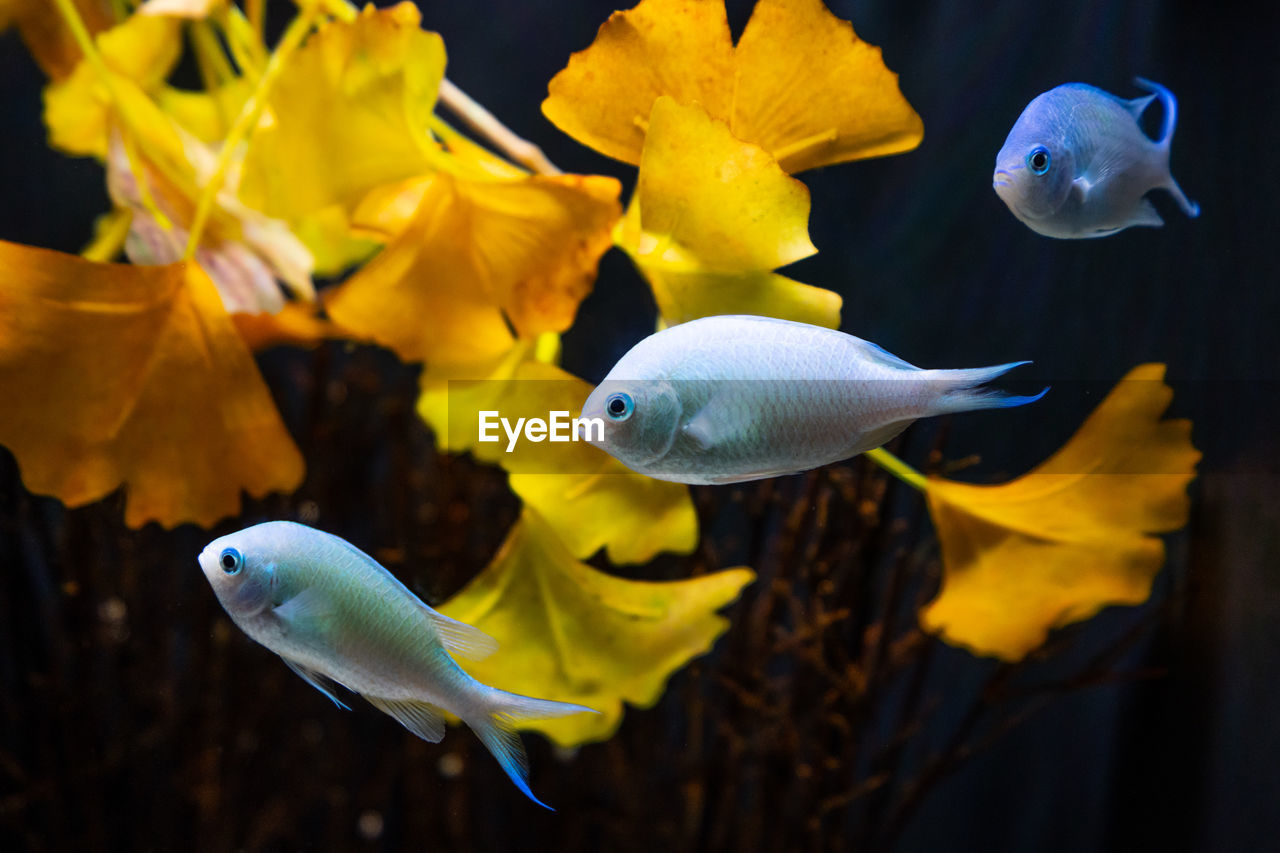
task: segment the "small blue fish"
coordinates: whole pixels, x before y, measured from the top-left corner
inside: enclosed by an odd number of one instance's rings
[[[444,710],[454,714],[474,730],[518,788],[534,802],[547,807],[530,792],[525,752],[511,724],[519,720],[557,717],[595,710],[578,705],[531,698],[498,690],[476,681],[457,665],[450,654],[478,661],[498,648],[496,641],[478,629],[444,615],[427,606],[377,562],[341,538],[295,523],[280,521],[260,524],[214,540],[199,554],[199,563],[229,617],[251,638],[278,654],[293,671],[344,709],[330,688],[330,680],[360,694],[422,739],[438,743],[445,735]]]
[[[1039,234],[1057,238],[1085,238],[1106,236],[1135,225],[1161,227],[1164,222],[1145,195],[1154,188],[1168,190],[1189,218],[1199,216],[1199,206],[1188,200],[1169,172],[1169,153],[1177,116],[1177,101],[1167,87],[1136,77],[1135,84],[1153,94],[1131,100],[1122,99],[1089,85],[1074,82],[1059,86],[1034,98],[1016,121],[996,159],[993,188],[1017,218]],[[1139,120],[1146,107],[1159,96],[1165,115],[1160,138],[1153,141],[1142,131]]]

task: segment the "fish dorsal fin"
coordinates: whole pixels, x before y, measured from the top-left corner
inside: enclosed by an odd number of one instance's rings
[[[916,371],[920,368],[891,353],[874,343],[854,336],[850,336],[858,343],[865,357],[874,362],[890,368]]]
[[[428,742],[437,743],[444,739],[445,725],[441,709],[426,702],[411,699],[395,700],[381,697],[366,696],[369,702],[382,711],[393,717],[407,729]]]
[[[339,707],[345,710],[351,710],[337,698],[327,685],[333,682],[321,674],[285,657],[281,656],[287,666],[309,684],[321,692],[331,700]]]
[[[498,649],[499,644],[494,638],[475,627],[447,616],[423,604],[423,608],[427,614],[444,648],[451,654],[468,660],[481,661]]]

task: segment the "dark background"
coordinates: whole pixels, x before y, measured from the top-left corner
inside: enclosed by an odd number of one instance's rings
[[[1038,672],[1066,676],[1112,640],[1136,632],[1113,669],[1145,676],[1058,692],[1036,713],[928,784],[898,824],[895,809],[913,790],[904,780],[844,809],[796,782],[804,737],[725,688],[735,680],[777,699],[769,678],[786,680],[802,720],[804,697],[822,697],[800,659],[761,652],[762,641],[802,618],[761,590],[777,579],[812,606],[796,541],[813,534],[820,565],[854,561],[860,580],[838,585],[863,626],[862,595],[904,570],[927,591],[938,562],[917,500],[858,464],[769,485],[696,492],[708,541],[695,557],[623,572],[666,578],[746,560],[762,578],[730,613],[735,625],[710,658],[677,676],[656,710],[628,712],[619,736],[562,764],[540,739],[528,737],[537,793],[561,810],[552,816],[529,809],[465,732],[451,732],[441,747],[420,743],[362,704],[343,715],[228,625],[193,560],[209,537],[269,517],[304,517],[371,550],[435,604],[483,566],[516,512],[500,474],[436,455],[412,412],[415,371],[370,348],[268,353],[263,368],[310,465],[300,494],[254,505],[216,530],[124,531],[118,498],[72,513],[20,489],[12,459],[0,455],[0,735],[0,826],[27,848],[175,849],[191,836],[210,849],[368,846],[551,849],[690,847],[1021,851],[1274,849],[1280,833],[1276,661],[1280,645],[1278,394],[1277,122],[1280,52],[1250,5],[1137,2],[832,2],[866,41],[879,45],[925,125],[924,144],[907,155],[807,172],[816,255],[787,272],[844,295],[843,328],[922,366],[970,366],[1033,358],[1022,378],[1055,386],[1039,405],[915,426],[898,449],[918,465],[939,445],[947,458],[982,455],[964,476],[981,481],[1016,475],[1058,449],[1113,381],[1144,360],[1168,363],[1174,415],[1191,418],[1202,460],[1187,531],[1173,536],[1152,605],[1108,612],[1082,629],[1062,632],[1069,648]],[[1083,81],[1131,98],[1135,74],[1164,83],[1180,98],[1172,173],[1204,213],[1189,221],[1160,193],[1153,198],[1167,225],[1089,241],[1054,241],[1033,234],[1006,210],[989,187],[995,153],[1027,100],[1061,82]],[[567,170],[634,175],[561,135],[538,111],[547,80],[590,41],[612,5],[598,2],[426,3],[423,24],[444,34],[451,78]],[[41,78],[13,32],[0,36],[0,238],[75,252],[106,202],[99,165],[50,152],[39,117]],[[622,255],[611,252],[566,344],[566,366],[593,380],[653,326],[652,301]],[[1003,669],[934,643],[913,658],[932,723],[900,761],[917,772]],[[813,522],[806,513],[823,500],[850,514],[871,493],[894,534],[870,525]],[[442,753],[477,758],[455,782],[435,771]],[[874,775],[855,757],[822,771],[855,780]],[[914,686],[887,682],[870,707],[883,711]],[[894,729],[874,712],[857,719],[871,742]],[[385,822],[372,841],[356,828],[367,811]],[[739,31],[751,3],[730,3]],[[850,649],[861,649],[868,636],[849,629]]]

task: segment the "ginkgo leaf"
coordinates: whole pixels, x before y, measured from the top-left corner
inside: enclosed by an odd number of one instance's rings
[[[312,256],[281,220],[270,218],[242,204],[231,192],[219,192],[194,256],[216,285],[228,312],[279,312],[286,303],[277,280],[282,281],[297,298],[313,302],[316,294],[311,280]],[[145,157],[129,158],[118,135],[113,137],[107,162],[108,191],[115,205],[131,215],[125,250],[134,264],[161,265],[177,262],[184,255],[202,176],[212,171],[213,152],[195,139],[182,134],[187,167],[177,180],[171,180]]]
[[[46,123],[49,133],[50,144],[72,154],[106,159],[111,127],[117,116],[122,116],[133,131],[144,135],[145,146],[150,152],[180,160],[183,146],[171,122],[149,96],[158,92],[178,58],[182,48],[181,23],[173,18],[135,15],[107,31],[98,34],[95,41],[109,77],[104,80],[100,70],[88,62],[80,62],[69,76],[46,87],[44,94]]]
[[[58,11],[49,0],[0,0],[0,32],[11,23],[16,25],[29,52],[47,75],[54,80],[62,79],[72,73],[81,59],[81,51]],[[95,34],[109,28],[114,20],[111,0],[71,0],[88,33]]]
[[[291,58],[271,89],[264,121],[246,155],[240,196],[251,206],[294,222],[333,206],[350,211],[374,187],[431,171],[431,152],[438,147],[426,130],[446,63],[444,43],[438,34],[421,30],[418,8],[407,2],[382,10],[367,5],[352,22],[334,20],[321,27]]]
[[[619,214],[617,180],[596,176],[534,176],[508,181],[469,181],[438,173],[424,189],[413,219],[403,232],[329,297],[326,303],[331,318],[343,328],[391,348],[406,361],[426,361],[436,375],[450,375],[478,364],[491,364],[510,351],[516,334],[527,339],[544,332],[562,332],[572,323],[579,303],[590,290],[599,257],[610,245],[609,233]]]
[[[636,191],[641,230],[655,244],[636,246],[637,253],[674,266],[689,264],[709,271],[734,272],[776,268],[812,255],[817,251],[808,237],[809,195],[806,185],[784,173],[766,150],[736,138],[725,124],[710,117],[700,106],[683,106],[666,95],[655,100],[649,119],[649,136],[641,159]]]
[[[277,313],[237,313],[230,316],[242,339],[250,349],[256,352],[275,346],[288,346],[311,348],[326,339],[343,337],[341,333],[329,320],[318,315],[315,303],[288,302]]]
[[[734,600],[755,575],[747,568],[736,568],[685,580],[658,582],[631,581],[607,575],[576,560],[537,514],[527,508],[491,564],[440,609],[443,613],[477,627],[499,641],[499,650],[483,661],[459,661],[472,676],[495,687],[535,697],[581,704],[602,712],[547,720],[521,721],[520,726],[536,729],[565,747],[609,738],[621,723],[624,702],[645,708],[657,703],[671,674],[705,652],[728,627],[728,621],[715,612]]]
[[[256,497],[298,487],[303,474],[302,458],[285,428],[250,353],[231,322],[212,283],[196,264],[145,267],[96,263],[59,253],[0,241],[0,267],[7,271],[0,285],[0,386],[22,404],[0,409],[0,441],[15,454],[26,487],[75,507],[98,499],[123,485],[126,491],[125,523],[135,528],[153,519],[166,527],[192,521],[205,526],[239,511],[242,491]]]
[[[567,418],[577,417],[592,386],[553,365],[525,360],[527,348],[520,347],[485,378],[472,381],[425,381],[417,410],[436,435],[442,449],[472,453],[476,458],[502,466],[509,473],[511,489],[549,525],[574,557],[586,559],[604,547],[613,564],[644,563],[663,551],[689,553],[697,544],[697,519],[687,487],[635,474],[604,452],[583,441],[520,440],[512,447],[503,428],[492,430],[498,441],[480,442],[478,417],[483,410],[499,414],[513,425],[521,418],[547,419],[551,412],[563,412]]]
[[[666,94],[684,105],[700,104],[714,118],[724,120],[737,138],[764,147],[791,173],[828,164],[907,151],[920,143],[923,124],[898,89],[897,76],[884,67],[880,50],[861,41],[848,23],[833,16],[819,0],[759,0],[736,48],[732,43],[723,0],[644,0],[634,8],[612,14],[588,49],[573,55],[565,68],[552,79],[542,112],[562,130],[605,155],[636,165],[639,161],[654,100]]]
[[[816,252],[808,236],[809,194],[804,185],[781,170],[770,154],[755,145],[737,140],[723,123],[712,119],[699,106],[683,106],[667,96],[654,102],[633,203],[615,231],[615,242],[624,249],[649,281],[664,322],[673,324],[708,315],[733,313],[765,315],[832,327],[839,325],[840,297],[833,292],[800,283],[770,271]]]
[[[1149,596],[1152,581],[1164,560],[1163,542],[1151,534],[1175,530],[1185,524],[1190,505],[1185,491],[1200,455],[1191,444],[1189,420],[1160,420],[1173,395],[1163,381],[1164,365],[1149,364],[1135,368],[1120,382],[1061,450],[1030,473],[1000,486],[974,486],[930,477],[926,494],[942,548],[944,576],[941,592],[921,613],[922,624],[950,642],[1007,660],[1018,660],[1043,643],[1051,629],[1088,618],[1110,604],[1139,604]]]

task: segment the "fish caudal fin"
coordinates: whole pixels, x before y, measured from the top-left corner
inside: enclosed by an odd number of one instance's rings
[[[1012,395],[997,390],[980,388],[983,384],[1004,374],[1014,368],[1031,362],[1019,361],[990,367],[982,368],[931,371],[948,386],[935,401],[930,414],[935,415],[991,408],[1006,408],[1024,405],[1037,401],[1047,393],[1048,387],[1033,395],[1026,396]]]
[[[1173,197],[1185,214],[1192,218],[1198,217],[1200,208],[1198,204],[1188,199],[1176,182],[1168,168],[1168,156],[1177,121],[1177,100],[1170,90],[1158,83],[1139,77],[1134,79],[1135,85],[1152,93],[1160,99],[1164,113],[1160,137],[1155,142],[1164,152],[1167,181],[1162,185]]]
[[[464,719],[495,758],[512,781],[530,800],[549,810],[555,810],[533,795],[528,783],[529,772],[526,754],[519,736],[515,730],[515,724],[523,720],[546,719],[581,713],[599,713],[593,709],[579,705],[527,697],[494,689],[491,695],[489,714],[485,717]]]

